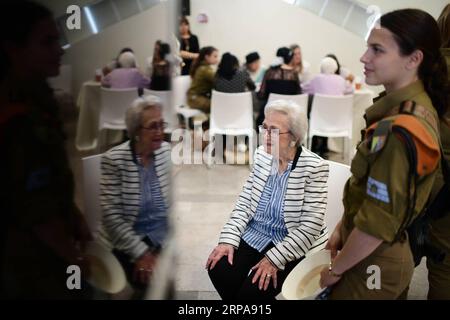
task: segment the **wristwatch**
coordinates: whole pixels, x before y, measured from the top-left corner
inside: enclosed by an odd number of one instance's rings
[[[332,262],[329,263],[328,274],[333,277],[338,277],[338,278],[342,277],[342,274],[338,274],[333,271],[332,268]]]

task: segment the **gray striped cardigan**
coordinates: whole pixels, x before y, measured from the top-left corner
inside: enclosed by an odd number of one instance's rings
[[[284,200],[284,218],[288,233],[284,240],[267,252],[265,256],[282,271],[286,263],[297,260],[312,250],[322,248],[328,239],[328,232],[324,220],[324,216],[327,203],[327,182],[329,170],[328,165],[324,159],[304,148],[298,151],[289,174],[287,188]],[[224,225],[218,242],[228,244],[238,248],[240,243],[241,237],[255,213],[263,191],[271,171],[272,156],[264,151],[262,145],[255,153],[253,169],[240,194],[229,221]]]
[[[133,227],[139,213],[141,196],[140,195],[140,182],[139,171],[136,160],[129,141],[124,143],[109,150],[102,156],[101,165],[101,193],[100,198],[103,217],[99,235],[100,235],[100,240],[110,248],[114,248],[128,254],[134,260],[143,254],[148,248],[147,244],[141,240],[141,236],[136,234]],[[154,152],[155,165],[155,169],[166,205],[169,207],[170,201],[169,197],[170,191],[170,147],[168,143],[163,142],[160,148]]]

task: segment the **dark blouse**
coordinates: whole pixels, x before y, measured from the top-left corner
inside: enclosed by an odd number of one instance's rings
[[[187,51],[193,53],[199,53],[200,49],[199,42],[197,36],[191,34],[190,38],[187,39],[179,38],[180,44],[180,50],[183,51]],[[187,59],[183,58],[183,62],[184,64],[181,71],[181,75],[189,75],[190,68],[193,61],[192,59]]]
[[[153,90],[162,91],[166,91],[171,89],[171,70],[170,65],[168,62],[167,64],[161,65],[157,64],[153,66],[152,74],[151,76],[150,89]]]
[[[302,92],[299,79],[298,74],[295,70],[288,70],[281,68],[281,65],[276,67],[272,67],[265,73],[258,96],[262,100],[267,100],[270,93],[282,94],[289,95],[301,94]]]
[[[246,71],[242,70],[237,70],[231,79],[227,79],[216,74],[214,89],[221,92],[234,93],[245,92],[247,87],[251,91],[255,90],[255,85]]]

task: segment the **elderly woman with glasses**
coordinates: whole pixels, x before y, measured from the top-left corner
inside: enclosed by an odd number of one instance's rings
[[[144,98],[138,98],[126,112],[126,125],[130,140],[109,150],[102,156],[101,167],[101,204],[103,215],[100,237],[104,242],[112,248],[114,253],[123,266],[129,281],[135,289],[136,298],[143,294],[152,274],[160,250],[164,243],[169,230],[168,220],[170,165],[170,151],[169,144],[163,141],[163,131],[166,125],[162,118],[162,107],[158,97],[148,96]]]
[[[282,284],[289,273],[305,255],[312,250],[318,250],[323,247],[329,236],[324,221],[324,217],[327,200],[328,165],[324,160],[301,145],[307,129],[306,115],[300,112],[296,104],[290,101],[276,100],[267,105],[265,109],[265,119],[259,131],[264,135],[264,146],[260,146],[255,153],[253,169],[244,186],[229,220],[224,226],[220,235],[219,243],[214,249],[205,263],[211,280],[223,300],[239,299],[260,300],[272,300],[281,290]]]

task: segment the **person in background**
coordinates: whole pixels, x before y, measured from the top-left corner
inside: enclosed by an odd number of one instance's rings
[[[440,51],[441,42],[437,23],[431,15],[418,9],[402,9],[383,14],[368,36],[366,51],[360,60],[364,64],[365,82],[370,85],[383,85],[386,89],[365,113],[367,126],[363,141],[359,144],[351,165],[352,176],[345,186],[343,199],[344,213],[326,247],[331,250],[331,265],[321,271],[321,287],[331,288],[330,299],[404,299],[414,271],[414,262],[408,238],[407,228],[422,212],[432,192],[433,186],[440,171],[440,154],[439,117],[447,112],[446,71]],[[368,273],[369,266],[378,266],[377,281],[379,287],[374,289],[367,285],[373,273]]]
[[[450,300],[450,209],[448,206],[446,212],[438,219],[431,221],[430,236],[431,245],[443,254],[442,260],[438,261],[428,254],[427,258],[428,278],[429,284],[428,299],[441,299]],[[443,10],[437,21],[441,36],[441,52],[446,60],[447,70],[447,86],[445,91],[447,94],[447,109],[450,103],[450,31],[450,3]],[[448,110],[440,119],[440,132],[443,155],[448,167],[450,167],[450,113]],[[433,200],[435,195],[443,185],[443,177],[439,175],[433,188]]]
[[[354,92],[351,86],[347,84],[345,80],[341,76],[336,74],[337,69],[338,71],[338,66],[337,62],[333,59],[329,57],[325,57],[320,64],[320,74],[316,75],[311,81],[303,85],[302,86],[304,92],[310,94],[340,95],[348,94]]]
[[[321,73],[317,75],[309,82],[303,85],[302,86],[304,92],[312,95],[316,94],[333,95],[340,95],[349,94],[353,92],[351,85],[347,84],[346,80],[335,73],[338,69],[338,65],[336,61],[329,57],[325,57],[320,64],[320,69]],[[328,142],[328,138],[324,137],[314,136],[312,140],[311,151],[318,153],[320,156],[324,157],[329,150],[327,146]]]
[[[246,61],[244,65],[244,70],[246,70],[249,74],[252,80],[255,84],[259,84],[262,82],[266,68],[262,66],[261,65],[261,61],[258,52],[252,52],[248,54],[245,56]]]
[[[304,257],[309,252],[322,247],[328,239],[328,233],[324,218],[327,201],[327,183],[329,171],[328,164],[323,159],[300,145],[306,133],[308,125],[306,115],[300,112],[298,105],[290,101],[276,100],[269,103],[265,110],[266,116],[263,124],[259,129],[264,138],[264,144],[256,150],[252,171],[244,186],[229,220],[222,229],[218,244],[209,255],[206,264],[210,279],[223,300],[273,300],[280,291],[287,276]]]
[[[218,50],[210,45],[201,49],[199,55],[192,65],[190,73],[192,80],[190,88],[188,89],[187,96],[188,104],[190,108],[198,109],[207,114],[211,113],[210,112],[211,92],[214,87],[215,72],[212,66],[218,64]]]
[[[304,60],[303,59],[301,49],[299,45],[298,44],[294,44],[290,46],[290,48],[293,52],[293,58],[290,64],[298,74],[301,83],[306,83],[311,80],[312,76],[310,72],[310,63]]]
[[[157,40],[154,44],[153,55],[147,58],[146,61],[145,75],[149,77],[150,78],[152,74],[153,69],[153,65],[161,60],[159,53],[160,49],[160,46],[162,42],[161,40]]]
[[[302,94],[299,77],[297,71],[290,65],[293,58],[293,51],[286,47],[282,47],[277,50],[277,57],[273,64],[265,73],[258,95],[260,102],[260,110],[255,124],[258,126],[264,121],[264,109],[270,94],[270,93],[274,93],[288,95]]]
[[[160,42],[158,48],[158,49],[155,53],[153,60],[152,72],[151,76],[150,85],[150,89],[153,90],[165,91],[170,90],[171,86],[172,72],[172,66],[169,60],[170,51],[170,47],[168,43]]]
[[[215,82],[214,86],[215,90],[222,92],[232,93],[236,93],[243,92],[247,90],[252,91],[256,89],[255,85],[246,71],[239,68],[239,62],[237,57],[227,52],[223,54],[216,73],[215,78]]]
[[[125,52],[120,55],[118,61],[120,67],[115,69],[102,79],[102,86],[108,88],[116,89],[133,88],[145,88],[149,87],[150,80],[139,71],[136,66],[136,59],[133,53],[129,52]]]
[[[105,76],[111,72],[113,70],[117,68],[120,68],[119,57],[120,57],[122,53],[129,52],[133,53],[134,55],[134,51],[130,48],[126,47],[122,49],[121,49],[117,57],[118,58],[116,58],[105,66],[102,68],[103,76]]]
[[[183,59],[183,63],[181,71],[181,75],[190,75],[191,66],[194,60],[198,58],[200,50],[199,40],[197,36],[191,33],[189,21],[185,16],[180,19],[179,28],[180,54],[181,58]]]
[[[100,198],[103,217],[99,235],[101,240],[107,247],[112,248],[114,253],[124,268],[128,281],[135,291],[134,298],[139,299],[143,297],[149,284],[161,250],[164,246],[169,229],[168,209],[170,205],[169,200],[170,184],[170,145],[162,140],[166,124],[162,118],[162,108],[159,98],[149,95],[144,98],[136,99],[126,113],[126,123],[128,135],[130,140],[111,149],[102,155],[101,166],[101,191]]]
[[[341,66],[336,56],[336,55],[330,53],[325,56],[331,58],[336,61],[338,67],[336,71],[335,70],[335,74],[339,75],[352,84],[355,78],[348,68]]]
[[[43,6],[33,1],[2,1],[0,15],[0,146],[1,150],[0,165],[0,210],[2,217],[0,228],[0,297],[4,299],[69,299],[92,298],[92,289],[86,282],[82,281],[80,290],[69,290],[67,283],[69,275],[67,271],[70,265],[80,266],[82,280],[88,278],[90,273],[90,264],[83,252],[86,243],[92,239],[90,231],[84,218],[74,201],[74,180],[65,148],[66,137],[59,114],[60,108],[46,79],[58,75],[63,51],[60,46],[58,30],[51,12]]]

